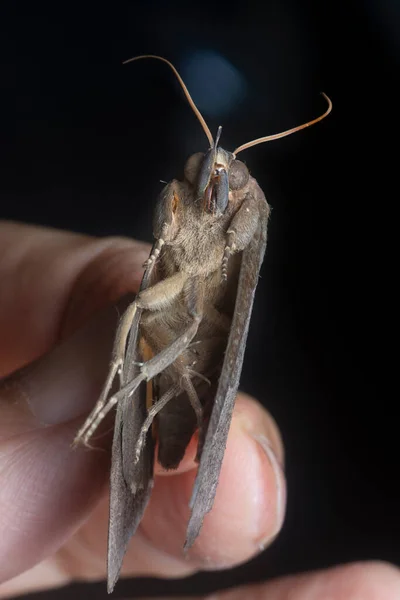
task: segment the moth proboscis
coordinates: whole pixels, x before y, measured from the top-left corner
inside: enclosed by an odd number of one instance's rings
[[[112,591],[118,578],[128,543],[140,523],[151,494],[156,441],[158,445],[157,461],[166,469],[177,468],[194,433],[198,431],[197,461],[199,465],[190,503],[191,511],[184,548],[188,549],[198,536],[205,516],[213,505],[241,372],[254,295],[266,247],[269,206],[261,189],[244,164],[236,158],[238,153],[257,144],[281,138],[316,123],[326,117],[333,108],[330,99],[323,93],[329,108],[316,119],[278,134],[262,137],[244,144],[229,153],[220,146],[221,126],[215,139],[175,67],[163,57],[144,55],[130,59],[125,63],[145,58],[161,60],[173,70],[208,139],[210,149],[192,155],[186,162],[183,181],[173,180],[164,187],[156,205],[153,226],[155,241],[147,262],[139,293],[121,318],[116,335],[110,368],[100,399],[76,436],[75,443],[87,443],[106,414],[116,405],[110,484],[110,506],[108,552],[108,592]],[[111,394],[111,387],[118,381],[119,390]]]

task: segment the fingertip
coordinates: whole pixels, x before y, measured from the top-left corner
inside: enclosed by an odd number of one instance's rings
[[[280,463],[283,456],[283,449],[278,429],[265,410],[254,399],[241,395],[232,421],[215,500],[212,510],[206,515],[199,537],[188,554],[187,569],[205,568],[209,569],[233,566],[249,559],[269,543],[278,533],[283,523],[286,497],[285,481]],[[189,514],[188,506],[196,474],[192,460],[194,453],[190,447],[185,458],[184,470],[172,477],[157,477],[152,497],[141,528],[153,545],[165,552],[183,560],[183,546]],[[280,459],[275,456],[277,451]]]
[[[278,534],[283,524],[286,502],[286,487],[284,475],[279,461],[276,457],[274,449],[266,434],[267,427],[256,427],[249,432],[247,426],[243,427],[243,419],[235,417],[232,422],[214,504],[212,509],[205,519],[198,539],[195,543],[190,554],[208,569],[234,566],[248,560],[266,547]]]

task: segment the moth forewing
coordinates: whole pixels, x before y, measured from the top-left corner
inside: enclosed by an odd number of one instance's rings
[[[162,57],[142,56],[131,60],[150,57],[163,61],[174,71],[193,110],[201,123],[210,144],[208,152],[198,152],[187,160],[182,181],[174,180],[166,185],[156,204],[153,229],[155,240],[138,295],[121,319],[114,344],[110,369],[101,397],[74,440],[87,443],[102,419],[113,407],[117,407],[112,451],[108,556],[108,590],[113,591],[128,543],[139,525],[151,494],[156,441],[158,449],[157,459],[165,469],[177,468],[195,431],[199,431],[197,455],[199,466],[190,503],[191,513],[184,548],[189,548],[199,534],[204,517],[213,505],[241,372],[254,295],[266,247],[269,206],[256,180],[250,176],[246,165],[235,158],[239,152],[253,145],[288,135],[320,120],[331,111],[331,101],[324,115],[291,130],[243,144],[232,153],[219,147],[220,127],[215,140],[174,66]],[[116,380],[119,390],[111,393]]]
[[[185,546],[186,550],[193,544],[199,533],[206,513],[211,510],[215,496],[226,445],[235,399],[239,384],[253,303],[260,270],[265,252],[267,240],[267,227],[270,210],[263,193],[255,180],[251,178],[250,191],[254,213],[258,219],[257,229],[247,246],[243,250],[234,313],[232,321],[222,369],[202,453],[190,503],[191,515],[188,526]]]

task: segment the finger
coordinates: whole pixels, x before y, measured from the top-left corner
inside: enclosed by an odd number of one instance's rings
[[[123,238],[97,238],[44,228],[0,221],[0,279],[1,283],[0,304],[0,376],[9,373],[45,353],[58,341],[83,324],[89,315],[113,303],[119,298],[138,289],[143,270],[142,265],[148,254],[149,246]]]
[[[0,500],[0,525],[2,534],[0,540],[0,583],[6,581],[28,569],[56,551],[74,532],[84,521],[101,496],[105,485],[108,467],[108,458],[105,452],[71,452],[71,442],[78,426],[78,421],[73,421],[66,425],[57,426],[44,429],[39,435],[36,431],[13,439],[7,445],[1,444],[0,475],[1,479]]]
[[[324,570],[281,578],[264,583],[242,586],[205,596],[202,600],[280,600],[338,600],[398,600],[400,585],[400,571],[398,567],[388,563],[376,561],[369,561],[342,565]],[[67,583],[68,579],[59,564],[55,560],[52,564],[40,565],[10,582],[0,587],[0,598],[7,598],[34,591],[57,586]],[[189,600],[189,597],[179,596],[180,600]]]
[[[81,422],[78,417],[89,410],[97,399],[106,374],[118,315],[113,306],[42,358],[0,382],[0,519],[2,534],[0,541],[0,581],[5,580],[35,564],[63,543],[87,516],[101,496],[106,478],[109,459],[105,452],[71,451],[71,442]],[[75,330],[82,317],[114,299],[124,290],[116,285],[110,263],[118,257],[117,272],[127,271],[124,285],[131,291],[139,279],[144,252],[135,253],[137,245],[126,240],[93,240],[71,234],[52,233],[38,228],[3,225],[3,233],[17,256],[5,254],[2,261],[2,292],[0,300],[0,313],[7,339],[12,329],[16,330],[16,338],[10,339],[10,355],[3,350],[7,370],[52,345],[60,330]],[[54,271],[39,303],[35,280],[28,287],[36,301],[26,304],[18,299],[32,270],[46,269],[49,264]],[[84,301],[80,293],[88,279],[93,301]],[[24,247],[24,236],[30,241],[30,250],[18,255],[19,243]],[[37,321],[46,325],[31,332],[28,325]],[[65,287],[60,274],[66,263]],[[46,249],[45,256],[40,253],[40,239]],[[58,257],[58,268],[47,256]],[[20,350],[26,340],[28,352]],[[99,291],[102,300],[95,302]],[[105,440],[101,440],[96,446],[101,447]]]
[[[400,588],[400,570],[393,565],[381,562],[365,562],[363,563],[354,563],[316,572],[287,577],[262,584],[237,588],[210,596],[209,600],[263,600],[320,600],[398,600]]]
[[[188,516],[188,504],[194,477],[194,469],[187,470],[187,465],[175,475],[157,475],[151,501],[138,532],[133,538],[123,564],[122,576],[147,575],[179,577],[202,568],[218,568],[235,564],[246,560],[270,543],[280,529],[283,520],[285,503],[285,485],[281,467],[283,460],[283,449],[279,431],[272,417],[254,399],[240,394],[237,400],[216,498],[212,511],[207,515],[198,540],[186,559],[182,553]],[[98,580],[106,578],[106,556],[108,504],[105,498],[94,511],[82,530],[58,554],[56,560],[48,559],[29,573],[10,584],[16,587],[34,585],[39,589],[64,584],[73,580]]]
[[[119,317],[113,307],[94,319],[47,355],[0,383],[0,521],[2,534],[0,538],[0,581],[4,581],[28,568],[53,552],[76,530],[100,498],[107,478],[110,455],[101,449],[108,441],[103,437],[92,442],[97,450],[90,451],[83,447],[73,452],[70,445],[83,419],[78,417],[87,412],[98,398],[106,373],[116,324]]]
[[[206,517],[199,537],[185,559],[183,553],[183,547],[189,515],[189,501],[196,473],[195,469],[187,470],[187,463],[177,475],[157,476],[149,505],[138,532],[133,541],[124,562],[123,573],[128,574],[182,576],[201,568],[212,569],[232,566],[248,560],[271,542],[281,529],[285,513],[286,493],[285,481],[282,469],[283,459],[283,447],[278,429],[270,414],[255,400],[242,394],[237,399],[214,505]],[[155,550],[150,564],[141,564],[137,559],[150,544]],[[166,555],[175,560],[165,561]]]
[[[206,564],[210,567],[232,564],[245,560],[270,541],[280,527],[284,509],[284,482],[276,456],[283,456],[272,421],[267,417],[268,426],[263,421],[255,404],[245,400],[241,411],[241,400],[237,405],[214,509],[207,518],[203,532],[188,561],[182,560],[182,548],[188,513],[187,507],[194,476],[193,469],[172,477],[158,477],[152,503],[158,515],[157,506],[161,503],[160,519],[165,523],[172,514],[178,526],[168,536],[173,543],[167,550],[177,573],[188,572]],[[22,376],[9,380],[2,389],[7,401],[0,404],[8,419],[7,431],[16,437],[33,433],[40,436],[40,423],[59,424],[75,418],[93,404],[106,374],[96,370],[109,351],[96,360],[96,351],[101,353],[101,343],[91,347],[89,340],[95,339],[96,326],[86,338],[88,345],[84,355],[77,350],[82,344],[78,334],[35,366],[24,371]],[[140,570],[152,569],[159,574],[165,569],[165,540],[160,540],[160,533],[156,534],[152,525],[145,529],[146,516],[144,526],[136,537],[136,544],[143,543],[147,550],[155,544],[158,560],[145,567],[135,559],[135,563]],[[66,521],[59,517],[59,513],[49,508],[44,518],[51,528],[50,540],[45,536],[42,540],[39,530],[35,531],[38,540],[45,548],[55,548],[70,531],[70,513],[66,510]],[[32,564],[31,548],[20,562],[14,561],[14,573]],[[40,523],[43,504],[37,502],[36,508],[38,516],[34,521]],[[42,497],[47,490],[51,494],[50,486],[45,480],[42,484]],[[163,488],[166,484],[168,502],[163,505]],[[11,540],[16,548],[21,545],[18,535]],[[230,513],[224,521],[223,514],[231,501]],[[220,544],[212,543],[212,535],[222,539]],[[179,548],[175,543],[181,532],[182,538]],[[60,473],[54,469],[54,476],[53,485]],[[18,453],[11,459],[18,465]],[[15,484],[8,487],[14,496]],[[56,381],[60,384],[52,389],[50,384]],[[269,499],[267,503],[257,502],[265,497]],[[0,424],[7,421],[0,414]],[[151,504],[146,514],[152,515]],[[84,485],[81,493],[88,493]],[[37,555],[34,560],[39,560],[42,555]],[[71,523],[79,524],[79,518]],[[239,476],[244,470],[246,477]],[[243,498],[242,504],[235,499]],[[79,479],[75,473],[73,481]],[[5,560],[5,567],[11,563]],[[268,443],[268,433],[272,439]],[[58,526],[54,522],[58,516]],[[243,546],[244,537],[248,541]],[[83,468],[80,462],[77,469]],[[90,260],[86,265],[90,269]],[[168,567],[166,573],[172,573]],[[75,492],[71,501],[73,505]]]

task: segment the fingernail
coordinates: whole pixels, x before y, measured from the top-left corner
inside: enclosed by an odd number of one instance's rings
[[[275,502],[275,526],[273,530],[269,532],[267,536],[260,539],[259,544],[260,550],[263,550],[266,546],[270,544],[280,531],[284,521],[286,509],[286,486],[283,471],[281,465],[276,456],[272,446],[268,439],[265,435],[257,434],[251,436],[258,444],[267,458],[274,475],[276,499]]]
[[[112,346],[120,311],[114,306],[103,311],[94,317],[83,327],[43,357],[12,375],[0,384],[0,395],[9,407],[8,416],[11,423],[10,411],[14,410],[17,429],[24,428],[24,421],[28,422],[28,411],[35,418],[31,426],[39,426],[54,425],[70,421],[88,412],[93,406],[99,395],[106,376],[111,356]]]
[[[284,521],[286,508],[286,483],[283,470],[284,454],[283,444],[278,426],[271,415],[254,398],[241,394],[236,402],[235,415],[244,431],[256,442],[262,464],[262,471],[264,475],[263,493],[266,494],[264,508],[260,513],[257,530],[261,534],[254,540],[260,551],[271,543],[281,529]]]

